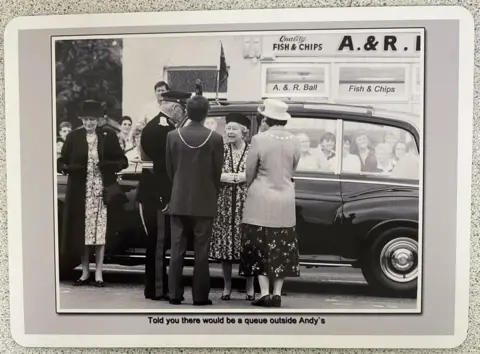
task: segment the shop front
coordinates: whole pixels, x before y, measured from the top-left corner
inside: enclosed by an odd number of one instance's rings
[[[246,35],[233,34],[177,37],[155,36],[141,38],[128,36],[123,41],[123,112],[135,120],[141,115],[142,107],[155,99],[153,87],[156,81],[166,80],[173,89],[194,92],[197,79],[202,82],[204,96],[232,101],[255,101],[270,97],[303,101],[338,103],[352,105],[367,105],[382,109],[417,113],[421,111],[423,65],[422,30],[393,30],[312,31]],[[230,77],[217,89],[216,81],[222,44]]]
[[[395,31],[351,32],[347,33],[337,31],[297,35],[279,35],[263,37],[258,57],[252,56],[251,59],[260,63],[262,98],[279,98],[302,101],[315,101],[354,105],[366,105],[378,108],[419,114],[421,109],[422,87],[422,64],[423,56],[421,48],[422,34],[419,30],[411,31]]]

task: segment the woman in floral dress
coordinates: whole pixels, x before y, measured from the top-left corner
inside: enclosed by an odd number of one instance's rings
[[[283,282],[286,277],[299,277],[299,258],[298,239],[296,231],[295,190],[293,179],[293,175],[297,168],[301,154],[300,140],[285,128],[289,120],[288,105],[281,101],[272,99],[267,99],[263,107],[259,107],[260,114],[264,116],[264,132],[253,136],[248,157],[246,163],[246,177],[248,189],[243,216],[244,241],[240,265],[240,275],[247,276],[258,276],[261,292],[261,296],[258,300],[252,301],[252,305],[266,307],[280,307]],[[270,295],[270,284],[273,284],[273,293]]]
[[[103,195],[104,185],[109,185],[116,181],[116,173],[127,167],[128,163],[115,133],[98,128],[98,119],[103,116],[103,108],[100,102],[87,101],[83,104],[80,116],[84,127],[72,131],[67,137],[57,164],[59,172],[69,176],[65,201],[64,218],[64,223],[60,240],[60,262],[62,258],[72,260],[80,256],[82,265],[82,274],[75,284],[82,285],[89,283],[89,263],[90,247],[95,247],[96,268],[95,275],[95,286],[104,287],[102,269],[106,242],[108,234],[114,233],[114,225],[119,222],[113,217],[115,208],[104,204]]]
[[[224,163],[221,178],[221,187],[218,200],[218,214],[214,221],[210,250],[210,257],[222,262],[224,285],[222,300],[230,300],[232,288],[232,265],[240,260],[242,244],[242,233],[241,226],[244,206],[247,190],[245,175],[245,167],[249,146],[245,141],[250,125],[250,121],[246,116],[239,114],[230,114],[226,116],[225,137],[226,141],[225,146]],[[247,277],[247,300],[254,300],[254,294],[253,277]]]

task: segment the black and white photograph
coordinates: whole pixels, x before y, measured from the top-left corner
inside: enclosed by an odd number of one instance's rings
[[[305,309],[332,312],[420,312],[421,299],[423,70],[423,29],[380,29],[372,30],[190,34],[179,36],[147,35],[95,38],[53,38],[54,66],[58,233],[58,311],[173,311],[191,306],[212,305],[212,309],[251,311],[252,306],[263,309]]]
[[[468,330],[473,98],[473,20],[467,11],[458,7],[385,7],[377,8],[266,9],[42,16],[16,18],[5,29],[5,56],[10,323],[12,338],[25,347],[338,348],[452,348],[464,342]]]

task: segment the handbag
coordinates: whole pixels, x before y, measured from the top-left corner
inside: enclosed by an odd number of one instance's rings
[[[102,195],[104,203],[108,206],[114,204],[123,204],[129,201],[117,180],[107,186],[106,186],[104,181],[104,185]],[[104,156],[105,145],[105,141],[107,133],[103,132],[104,138],[102,141],[102,153],[101,151],[102,160],[105,161]],[[103,173],[102,176],[103,178]]]

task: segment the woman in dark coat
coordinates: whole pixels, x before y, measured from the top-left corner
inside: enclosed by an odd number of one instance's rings
[[[118,208],[107,207],[103,200],[103,186],[108,186],[116,181],[116,173],[127,167],[128,162],[120,146],[117,136],[113,132],[107,131],[98,127],[98,119],[103,117],[104,112],[101,103],[93,101],[85,101],[81,109],[80,118],[83,123],[83,127],[73,131],[68,135],[57,163],[58,172],[69,176],[66,194],[63,225],[60,240],[60,258],[65,257],[77,259],[81,258],[82,266],[82,276],[76,281],[75,285],[85,285],[89,283],[89,253],[91,245],[95,247],[96,266],[95,279],[95,285],[99,287],[104,286],[102,272],[104,254],[108,236],[115,234],[115,225],[114,210]]]

